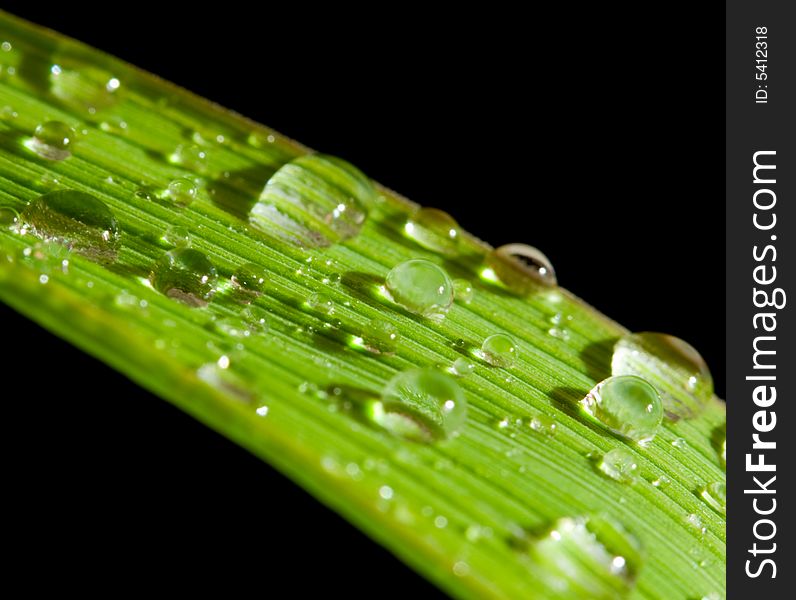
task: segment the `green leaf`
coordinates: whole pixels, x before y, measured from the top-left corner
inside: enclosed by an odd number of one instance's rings
[[[0,217],[0,299],[268,461],[448,592],[461,598],[691,598],[724,593],[725,523],[723,512],[701,495],[706,486],[725,482],[722,454],[725,408],[716,397],[694,418],[665,423],[649,446],[633,445],[612,434],[582,410],[578,402],[611,371],[612,347],[627,331],[563,289],[539,284],[516,296],[483,267],[491,247],[469,235],[462,235],[455,253],[448,238],[432,251],[439,214],[424,224],[422,246],[406,235],[404,225],[417,206],[331,157],[303,158],[309,150],[283,136],[92,49],[0,12]],[[421,317],[392,302],[384,280],[395,264],[420,257],[473,284],[472,301],[457,300],[444,319]],[[469,406],[463,428],[453,437],[427,396],[411,397],[403,380],[382,403],[381,392],[396,373],[419,367],[448,371],[456,361],[458,374],[474,371],[457,379]],[[57,153],[43,152],[34,130],[50,120],[68,124],[77,134]],[[601,455],[623,447],[637,466],[629,484],[610,479],[600,467]],[[656,387],[678,395],[678,371],[656,367],[648,372]],[[67,190],[88,193],[113,212],[75,210],[75,196],[46,195]],[[513,360],[491,360],[477,351],[488,335],[509,333],[516,345],[498,337],[493,346]],[[112,223],[118,223],[119,244],[104,248],[102,240],[115,239]]]

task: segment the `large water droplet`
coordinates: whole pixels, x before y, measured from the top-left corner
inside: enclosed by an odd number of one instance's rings
[[[500,282],[515,293],[526,295],[538,290],[540,286],[555,286],[557,282],[555,272],[551,263],[543,253],[534,247],[523,244],[508,244],[493,250],[486,258],[486,263]]]
[[[713,395],[713,380],[706,363],[694,348],[682,340],[666,334],[651,332],[644,332],[626,335],[615,344],[612,359],[612,375],[641,375],[657,388],[661,396],[667,418],[674,420],[681,418],[690,418],[700,413]]]
[[[112,263],[116,258],[120,243],[120,235],[117,220],[108,206],[90,194],[73,190],[50,192],[33,201],[25,208],[20,217],[23,224],[23,231],[29,230],[35,235],[43,240],[60,242],[73,250],[96,260]]]
[[[608,517],[593,516],[559,519],[545,537],[538,540],[530,548],[534,574],[547,584],[548,588],[556,591],[555,598],[587,598],[591,600],[614,600],[625,597],[632,588],[643,562],[641,543],[621,525]]]
[[[367,214],[367,208],[374,203],[375,191],[369,180],[353,166],[335,157],[316,154],[302,156],[281,167],[268,181],[262,193],[250,212],[250,221],[256,228],[296,244],[310,246],[324,246],[354,237],[360,231]]]
[[[581,402],[585,410],[613,432],[635,441],[644,443],[653,439],[661,422],[663,413],[660,399],[655,389],[642,378],[633,376],[619,376],[608,378],[596,385]]]
[[[635,459],[629,451],[623,448],[615,448],[604,454],[598,465],[599,470],[609,477],[621,483],[629,483],[635,480],[635,472],[637,469],[637,464]]]
[[[458,252],[460,235],[458,223],[446,212],[433,208],[427,208],[423,207],[414,212],[409,218],[404,227],[405,233],[421,246],[447,256],[455,256]]]
[[[490,336],[485,339],[481,348],[481,356],[490,364],[497,367],[509,368],[514,365],[519,354],[516,343],[512,337],[506,334],[498,333]]]
[[[390,271],[386,279],[386,289],[393,300],[411,312],[430,318],[443,318],[453,302],[453,285],[445,271],[437,265],[429,261],[421,259],[412,259],[399,264]]]
[[[458,433],[466,418],[467,402],[464,394],[454,379],[447,375],[431,369],[412,369],[397,374],[389,381],[384,390],[380,402],[375,402],[370,406],[369,418],[385,429],[398,436],[417,441],[431,442],[448,438]]]
[[[718,512],[722,514],[726,514],[726,484],[722,482],[714,482],[707,485],[701,490],[700,494],[707,504],[708,504]]]
[[[187,247],[180,247],[166,253],[155,265],[150,276],[150,281],[154,288],[169,297],[180,301],[191,306],[205,306],[213,294],[216,275],[216,269],[204,254],[194,249]]]
[[[59,121],[48,121],[37,126],[33,137],[25,143],[26,147],[37,154],[41,158],[54,161],[61,161],[71,156],[71,146],[74,144],[76,133],[69,125]]]

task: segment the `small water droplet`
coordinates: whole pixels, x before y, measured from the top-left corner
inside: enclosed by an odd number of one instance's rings
[[[239,401],[249,404],[253,402],[255,398],[255,394],[249,389],[244,380],[229,368],[230,365],[228,357],[223,356],[218,361],[202,365],[197,371],[197,377],[202,381],[225,394],[234,398]]]
[[[13,107],[8,105],[4,105],[0,111],[0,119],[6,121],[10,121],[15,119],[18,117],[18,113]]]
[[[177,205],[182,207],[190,205],[197,196],[198,192],[197,186],[192,180],[185,178],[177,178],[169,183],[165,194],[167,198],[171,200]]]
[[[390,486],[384,485],[379,488],[379,495],[382,499],[387,500],[391,500],[394,494],[393,490]]]
[[[0,226],[13,227],[18,223],[19,217],[19,212],[15,209],[9,206],[0,206]]]
[[[509,368],[515,364],[519,353],[516,343],[512,337],[506,334],[498,333],[490,336],[485,339],[482,345],[480,353],[481,357],[489,364],[496,367]]]
[[[470,572],[470,567],[466,562],[462,561],[456,561],[453,566],[453,573],[458,577],[463,577],[467,576]]]
[[[671,484],[671,479],[667,476],[665,474],[661,474],[661,475],[652,481],[651,484],[655,487],[661,488],[661,489],[666,487]]]
[[[412,259],[399,264],[392,269],[387,276],[385,284],[391,299],[413,313],[430,318],[440,319],[444,317],[453,302],[453,285],[445,271],[437,265],[429,261],[421,259]]]
[[[53,161],[60,161],[71,157],[71,148],[75,141],[76,134],[73,128],[63,122],[57,121],[48,121],[37,126],[32,138],[25,143],[26,147],[42,158]]]
[[[633,376],[619,376],[608,378],[596,385],[582,401],[582,405],[587,412],[598,420],[608,429],[633,441],[645,443],[653,439],[661,422],[663,413],[660,399],[655,389],[643,379]]]
[[[321,293],[312,293],[307,300],[307,305],[313,310],[323,315],[330,316],[334,314],[335,310],[335,305],[329,296]]]
[[[70,249],[96,260],[113,262],[116,258],[120,243],[120,234],[118,224],[110,208],[101,201],[90,194],[73,190],[65,190],[46,193],[30,203],[19,216],[23,224],[22,233],[29,231],[45,241],[54,241],[65,245]]]
[[[207,154],[205,149],[198,145],[194,144],[180,144],[175,150],[169,158],[172,163],[177,164],[198,173],[204,173],[207,169]]]
[[[455,300],[469,305],[474,296],[474,291],[471,283],[464,279],[459,278],[453,280],[454,292]]]
[[[430,442],[446,439],[456,435],[463,425],[466,418],[467,402],[463,392],[451,377],[430,369],[411,369],[395,375],[387,384],[382,394],[380,401],[372,403],[368,417],[374,422],[383,428],[398,436],[417,441]]]
[[[726,514],[726,484],[722,482],[714,482],[705,486],[700,493],[705,502],[721,514]]]
[[[217,330],[227,336],[241,340],[249,338],[252,334],[252,330],[247,322],[240,318],[234,317],[222,317],[214,321],[214,325]]]
[[[615,448],[604,454],[598,465],[600,471],[612,479],[621,483],[629,483],[635,480],[635,472],[637,469],[637,464],[635,459],[629,451],[623,448]]]
[[[672,440],[671,445],[678,449],[686,449],[688,446],[687,442],[684,438],[680,437],[679,437]]]
[[[190,246],[191,240],[188,230],[184,227],[176,225],[173,225],[168,227],[162,238],[167,243],[173,246],[179,247],[184,246]]]
[[[142,187],[135,190],[134,197],[138,200],[149,201],[153,201],[156,197],[155,193],[149,188]]]
[[[713,395],[713,380],[707,365],[697,351],[683,340],[666,334],[651,332],[642,332],[624,336],[614,346],[612,361],[612,375],[641,375],[657,388],[661,396],[667,418],[674,420],[682,418],[691,418],[699,414]]]
[[[237,268],[231,277],[231,281],[236,288],[241,291],[252,297],[259,297],[264,293],[266,284],[268,277],[267,272],[261,267],[254,263],[247,263]]]
[[[447,528],[448,520],[446,517],[442,515],[439,515],[434,518],[434,525],[439,529],[444,529],[446,526]]]
[[[543,253],[534,247],[522,244],[508,244],[495,249],[487,256],[486,263],[500,282],[515,293],[526,295],[538,290],[540,286],[557,286],[557,279],[551,263]]]
[[[397,328],[389,322],[377,317],[371,320],[367,326],[361,337],[365,348],[369,351],[375,354],[385,354],[389,355],[394,353],[400,340],[400,336]]]
[[[375,191],[370,181],[356,168],[342,160],[327,155],[314,154],[299,157],[284,165],[269,179],[262,193],[250,211],[250,221],[254,227],[297,245],[310,246],[325,246],[352,238],[358,234],[367,216],[367,208],[373,204]]]
[[[558,590],[556,597],[585,598],[592,600],[614,600],[625,597],[633,587],[643,562],[643,554],[640,542],[620,524],[606,516],[592,516],[588,517],[563,518],[556,521],[545,537],[538,538],[530,548],[533,573],[551,589]]]
[[[702,535],[706,534],[706,528],[702,520],[698,515],[692,513],[686,516],[686,521],[688,525]]]
[[[115,116],[111,116],[102,121],[99,126],[102,131],[115,134],[125,134],[128,130],[128,124],[121,117]]]
[[[441,210],[423,207],[414,212],[407,221],[404,228],[406,234],[421,246],[449,257],[457,255],[460,237],[459,225],[449,214]]]
[[[216,275],[216,269],[203,253],[188,247],[179,247],[168,252],[156,263],[150,276],[150,282],[155,289],[167,296],[180,301],[191,306],[205,306],[213,294]]]
[[[262,405],[255,410],[256,414],[261,417],[265,417],[268,415],[269,411],[269,407],[266,405]]]
[[[474,363],[467,359],[463,357],[458,357],[453,363],[451,369],[454,374],[460,377],[465,377],[469,375],[473,372],[475,367]]]
[[[529,425],[532,430],[545,435],[552,436],[555,434],[557,426],[556,422],[551,418],[545,415],[540,414],[532,417],[529,422]]]

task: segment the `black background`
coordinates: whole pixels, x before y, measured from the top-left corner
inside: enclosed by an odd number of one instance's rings
[[[667,331],[692,343],[711,365],[719,394],[724,394],[723,19],[721,8],[696,14],[691,5],[637,8],[631,13],[566,5],[556,13],[476,13],[453,12],[437,16],[409,9],[323,14],[306,4],[297,9],[248,8],[228,2],[205,12],[197,4],[176,15],[141,3],[105,4],[99,11],[74,5],[57,10],[32,2],[4,4],[7,10],[85,41],[265,124],[316,149],[345,158],[382,183],[419,202],[449,210],[466,229],[495,245],[522,241],[542,248],[555,265],[560,283],[633,330]],[[270,468],[211,431],[1,306],[4,333],[16,335],[15,354],[2,360],[8,375],[24,383],[16,397],[3,394],[11,413],[4,421],[14,454],[6,491],[29,534],[20,541],[22,556],[36,557],[72,583],[92,587],[96,572],[153,587],[156,572],[164,572],[171,587],[216,582],[290,586],[298,593],[319,585],[357,597],[374,596],[374,579],[397,593],[435,594],[432,587]],[[89,546],[87,554],[70,550],[77,540]]]

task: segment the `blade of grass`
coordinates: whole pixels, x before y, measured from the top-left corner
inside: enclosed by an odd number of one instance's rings
[[[695,597],[724,590],[724,519],[698,497],[702,485],[725,479],[716,443],[724,425],[724,404],[715,399],[699,418],[666,425],[648,448],[628,447],[640,465],[640,478],[632,485],[617,484],[598,473],[591,457],[625,444],[584,418],[576,402],[601,378],[610,374],[611,345],[625,330],[561,288],[520,300],[478,277],[486,244],[466,235],[462,257],[443,263],[450,276],[473,280],[476,293],[470,305],[456,304],[442,323],[416,318],[381,298],[377,286],[396,262],[417,257],[440,260],[401,235],[401,225],[414,205],[389,190],[379,188],[380,199],[359,235],[350,241],[319,250],[300,250],[249,227],[245,216],[271,174],[307,149],[273,132],[99,52],[1,13],[0,39],[9,43],[2,56],[0,143],[0,204],[21,211],[29,201],[54,188],[84,190],[111,207],[122,227],[122,249],[110,269],[72,253],[64,269],[60,254],[10,230],[0,233],[0,299],[267,460],[443,588],[460,597],[547,597],[554,593],[530,556],[527,533],[542,530],[561,517],[597,514],[613,515],[642,540],[646,557],[631,597],[661,598]],[[427,445],[405,442],[356,419],[318,391],[336,383],[378,392],[395,372],[414,366],[450,365],[465,349],[497,331],[509,331],[519,342],[519,363],[508,371],[477,363],[474,374],[460,381],[471,407],[462,435],[446,443]],[[160,237],[174,224],[190,229],[193,247],[207,254],[225,280],[243,263],[257,263],[269,273],[268,292],[254,304],[269,314],[270,330],[235,347],[213,322],[235,316],[240,308],[223,292],[204,309],[191,308],[165,297],[141,283],[169,246]],[[23,145],[38,124],[56,118],[83,132],[69,159],[53,163],[36,157]],[[92,86],[64,96],[53,89],[52,66],[117,78],[121,86],[98,107],[73,100],[97,95]],[[400,330],[401,341],[394,356],[364,354],[349,343],[352,336],[363,335],[374,316],[386,319]],[[175,177],[198,177],[201,196],[186,209],[135,195],[141,189],[164,190]],[[311,294],[326,293],[337,306],[334,327],[304,304]],[[174,164],[176,148],[193,144],[207,152],[206,164]],[[541,436],[527,426],[528,418],[549,415],[558,425],[554,437]],[[549,335],[552,316],[569,315],[566,338]],[[212,366],[223,355],[231,358],[231,369],[216,372]],[[672,481],[666,488],[648,484],[663,474]],[[706,532],[688,521],[696,514]],[[687,448],[671,445],[681,437]]]

